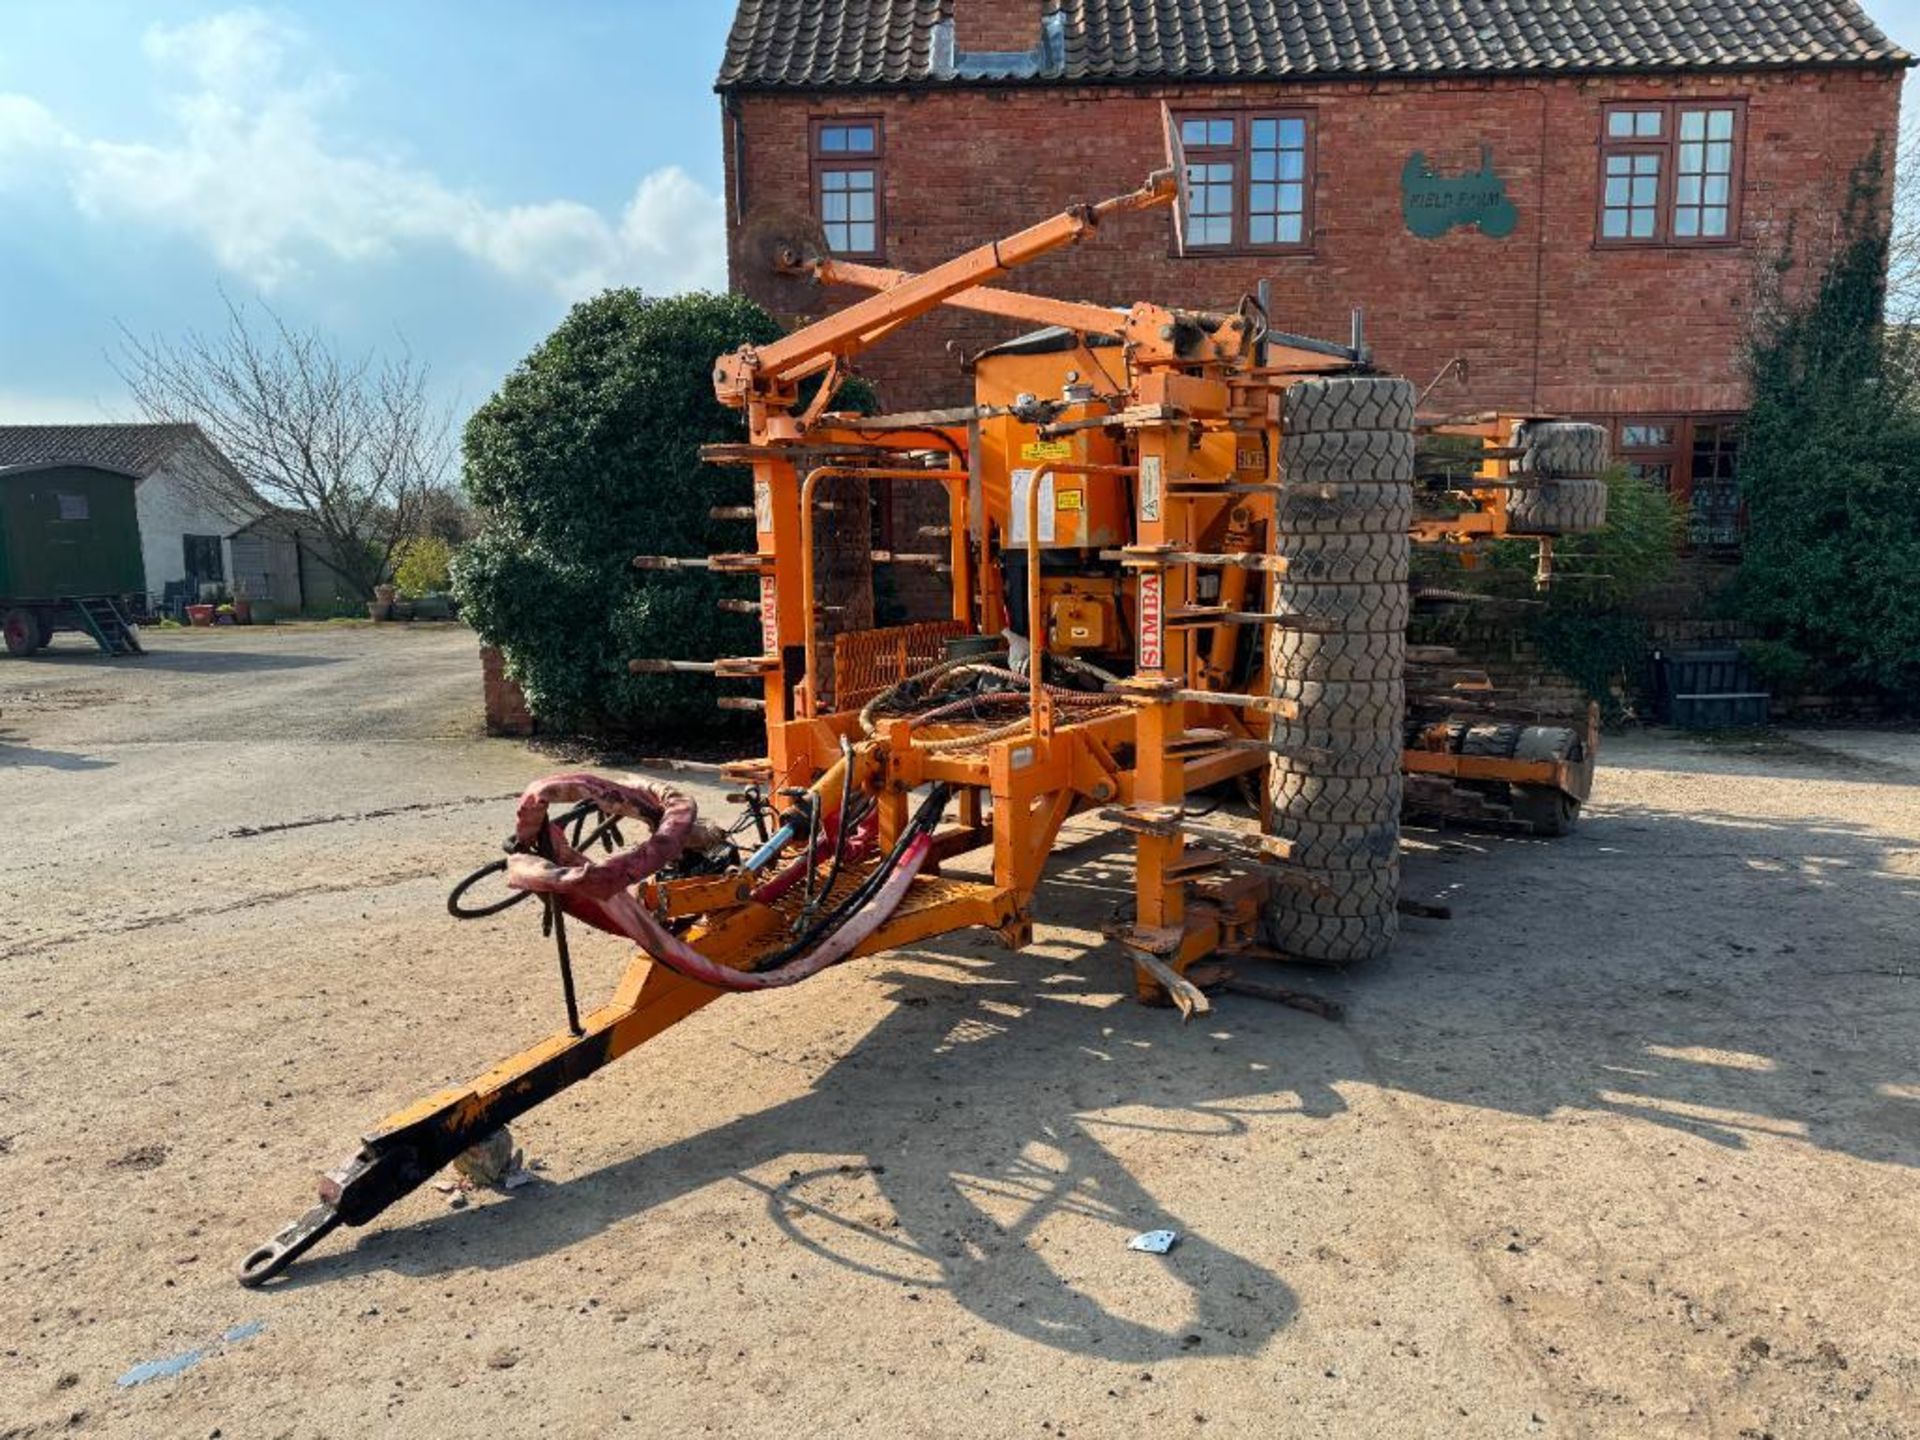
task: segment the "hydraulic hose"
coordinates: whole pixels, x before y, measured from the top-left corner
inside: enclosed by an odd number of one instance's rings
[[[549,855],[522,851],[509,858],[508,886],[553,897],[566,913],[637,943],[652,958],[685,977],[728,991],[756,991],[790,986],[848,958],[892,914],[931,854],[932,834],[951,791],[938,786],[908,824],[887,859],[799,941],[761,962],[765,968],[749,972],[718,964],[691,947],[637,901],[631,889],[677,856],[698,816],[693,800],[675,791],[612,781],[586,774],[568,774],[537,782],[523,794],[517,817],[516,839],[525,846],[543,843]],[[587,800],[611,814],[634,816],[657,826],[647,842],[596,862],[572,846],[563,830],[547,820],[547,806],[555,801]],[[819,860],[826,838],[822,836],[812,851],[761,891],[786,890]],[[843,808],[834,818],[835,846],[847,827],[869,832],[872,815],[846,827]],[[870,841],[854,841],[855,854]]]

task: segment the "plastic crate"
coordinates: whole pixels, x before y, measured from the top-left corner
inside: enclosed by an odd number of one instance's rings
[[[1770,694],[1757,688],[1744,655],[1737,648],[1686,652],[1657,657],[1661,716],[1667,724],[1686,729],[1741,728],[1764,726],[1769,718]]]

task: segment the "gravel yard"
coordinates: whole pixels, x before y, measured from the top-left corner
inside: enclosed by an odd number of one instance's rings
[[[1412,831],[1408,892],[1455,908],[1452,922],[1412,921],[1386,964],[1274,977],[1346,1002],[1344,1024],[1227,995],[1196,1025],[1136,1005],[1100,924],[1128,881],[1125,846],[1089,838],[1040,892],[1038,943],[1019,956],[963,933],[765,996],[727,998],[515,1126],[538,1181],[460,1209],[425,1189],[362,1230],[338,1232],[275,1289],[249,1293],[231,1279],[237,1258],[309,1204],[313,1179],[384,1112],[482,1069],[560,1025],[558,982],[529,910],[457,926],[442,908],[450,882],[496,853],[518,788],[557,763],[481,732],[476,642],[457,627],[289,626],[151,635],[147,659],[107,663],[66,637],[42,660],[0,662],[0,787],[11,813],[0,912],[0,1436],[476,1436],[1355,1436],[1909,1437],[1920,1433],[1920,737],[1903,732],[1792,734],[1714,742],[1649,732],[1610,741],[1587,820],[1565,841]],[[579,943],[584,992],[602,995],[624,959],[616,945]],[[1164,1259],[1127,1251],[1133,1233],[1166,1226],[1184,1237]]]

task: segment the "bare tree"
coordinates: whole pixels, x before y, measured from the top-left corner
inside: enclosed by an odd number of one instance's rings
[[[178,341],[139,338],[124,329],[116,365],[140,409],[154,421],[197,424],[230,465],[201,464],[187,478],[220,508],[267,516],[267,524],[288,538],[306,537],[343,579],[365,596],[388,575],[397,544],[418,532],[445,492],[450,463],[450,415],[430,401],[427,369],[404,350],[398,358],[344,357],[316,330],[296,330],[262,304],[263,325],[223,293],[227,324],[218,334],[188,333]]]
[[[1909,114],[1902,124],[1892,173],[1891,198],[1892,207],[1887,292],[1888,320],[1907,325],[1920,318],[1920,115]]]

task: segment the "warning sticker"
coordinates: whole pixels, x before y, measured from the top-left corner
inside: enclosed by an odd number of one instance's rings
[[[1029,469],[1018,469],[1011,473],[1010,522],[1009,543],[1025,546],[1028,542],[1027,511],[1036,471]],[[1054,476],[1050,473],[1040,479],[1040,492],[1037,498],[1039,541],[1042,545],[1055,543],[1057,529],[1055,519]]]
[[[1163,466],[1161,457],[1151,455],[1142,457],[1139,469],[1139,518],[1144,523],[1158,522],[1161,518]]]
[[[1035,441],[1024,444],[1021,449],[1021,459],[1033,461],[1069,461],[1073,455],[1071,442],[1062,439],[1052,441]]]
[[[1059,491],[1056,498],[1056,509],[1062,511],[1084,511],[1084,491],[1077,489]]]
[[[768,481],[757,478],[754,482],[754,507],[756,530],[762,534],[770,533],[773,529],[773,521],[770,485]]]

